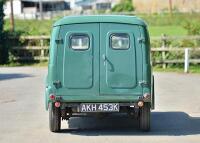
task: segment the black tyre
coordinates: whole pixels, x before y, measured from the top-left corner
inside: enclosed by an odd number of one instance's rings
[[[56,108],[53,104],[50,104],[49,109],[49,125],[50,131],[55,132],[59,132],[61,127],[61,113],[60,108]]]
[[[148,103],[144,103],[144,105],[141,109],[140,107],[139,116],[139,124],[140,130],[145,131],[149,131],[150,129],[150,104]]]

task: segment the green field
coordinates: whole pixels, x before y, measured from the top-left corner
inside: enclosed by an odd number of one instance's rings
[[[149,26],[150,37],[151,36],[159,36],[163,34],[169,35],[172,36],[178,36],[187,35],[187,31],[182,27],[178,26],[171,25],[173,26]]]
[[[171,16],[167,14],[163,14],[157,15],[159,14],[149,15],[138,15],[145,20],[149,27],[150,35],[153,36],[159,36],[162,34],[173,35],[175,36],[186,35],[188,30],[184,29],[184,24],[189,21],[196,21],[196,23],[199,23],[200,21],[200,14],[196,14],[194,13],[192,14],[175,14],[172,16]],[[15,20],[15,29],[16,33],[23,35],[49,35],[51,31],[51,28],[53,24],[59,18],[55,18],[52,20],[42,20],[44,21],[36,20]],[[7,31],[9,31],[10,23],[9,24],[9,19],[6,19],[4,29]]]
[[[36,20],[22,20],[16,19],[15,22],[15,32],[21,35],[49,35],[51,31],[52,25],[54,22],[54,20],[42,20],[44,21]],[[7,19],[6,18],[5,23],[4,29],[7,31],[9,31],[10,26],[9,19]]]
[[[35,20],[15,20],[15,31],[23,35],[50,35],[51,29],[53,22],[54,21],[48,20],[41,21]],[[186,35],[187,33],[187,32],[183,27],[174,25],[164,26],[155,26],[149,25],[149,31],[151,36],[160,36],[161,34],[174,35],[178,36],[181,35]],[[9,28],[9,20],[6,20],[5,28],[8,32]]]

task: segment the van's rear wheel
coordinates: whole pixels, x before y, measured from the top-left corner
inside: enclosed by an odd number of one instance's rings
[[[150,129],[150,104],[149,103],[145,103],[143,107],[140,108],[139,115],[139,124],[140,130],[145,131],[149,131]]]
[[[49,125],[50,131],[55,132],[56,132],[60,131],[61,125],[61,113],[60,108],[57,108],[53,105],[55,104],[50,104],[49,109]]]

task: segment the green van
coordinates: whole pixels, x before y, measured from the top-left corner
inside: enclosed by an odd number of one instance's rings
[[[50,130],[53,132],[58,132],[61,127],[61,119],[68,119],[74,116],[79,116],[90,114],[95,115],[113,113],[126,113],[137,118],[140,129],[144,131],[149,131],[150,127],[150,113],[154,106],[154,80],[151,72],[150,57],[150,44],[147,26],[143,20],[134,16],[101,15],[97,16],[67,16],[57,21],[53,26],[50,45],[50,54],[47,79],[46,80],[45,102],[47,111],[49,109],[49,120]]]

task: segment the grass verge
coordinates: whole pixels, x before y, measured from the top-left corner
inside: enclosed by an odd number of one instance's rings
[[[23,66],[38,67],[47,67],[48,65],[48,61],[43,61],[39,62],[27,62],[23,63],[17,62],[7,64],[1,65],[0,66],[1,67],[18,67]]]
[[[171,72],[184,73],[184,66],[183,65],[181,66],[172,66],[168,67],[165,69],[164,70],[161,66],[157,66],[153,67],[153,71],[158,72]],[[190,65],[189,69],[189,73],[200,73],[200,65]]]

